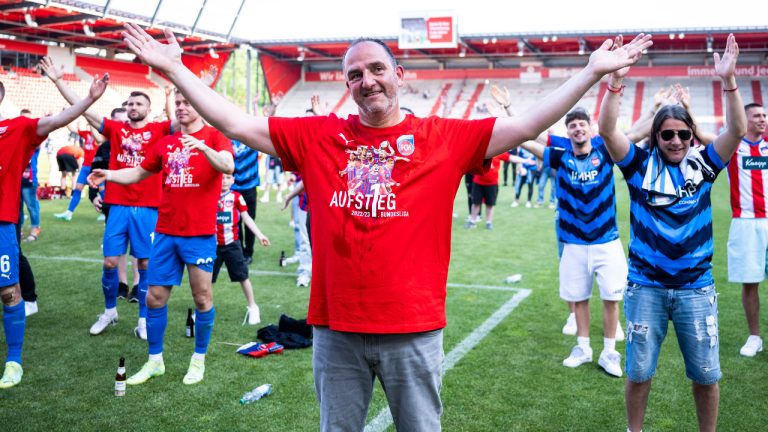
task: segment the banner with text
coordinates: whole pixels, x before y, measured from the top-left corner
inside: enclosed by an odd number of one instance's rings
[[[398,49],[445,48],[457,48],[457,18],[453,12],[439,11],[437,12],[405,12],[401,13],[398,43]]]

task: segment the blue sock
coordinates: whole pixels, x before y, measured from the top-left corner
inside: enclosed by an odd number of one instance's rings
[[[17,305],[10,307],[4,305],[3,310],[4,313],[3,317],[5,336],[8,349],[8,354],[7,361],[13,361],[21,364],[21,354],[25,331],[25,305],[23,301]]]
[[[210,341],[210,338],[214,322],[215,312],[215,308],[213,307],[207,312],[196,311],[195,320],[195,347],[194,352],[200,354],[205,354]]]
[[[147,270],[138,269],[139,276],[138,291],[139,313],[139,318],[146,318],[147,316],[146,295],[147,297],[148,287]]]
[[[147,335],[149,350],[149,354],[161,354],[163,351],[163,343],[164,333],[167,325],[168,313],[167,305],[160,308],[147,308]]]
[[[102,288],[105,300],[105,307],[108,309],[115,308],[117,303],[117,294],[119,285],[118,274],[118,269],[116,268],[108,269],[107,267],[103,267],[102,282]]]
[[[79,203],[81,199],[81,197],[82,191],[80,190],[75,189],[72,193],[68,208],[69,213],[70,212],[74,212]]]

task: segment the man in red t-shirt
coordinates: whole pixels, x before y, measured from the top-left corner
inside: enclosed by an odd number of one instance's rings
[[[442,407],[439,395],[443,354],[442,329],[445,325],[445,299],[450,250],[452,212],[457,186],[464,172],[483,169],[484,161],[535,137],[558,119],[605,74],[638,61],[642,50],[651,45],[650,36],[643,36],[620,48],[607,41],[591,55],[587,67],[525,114],[511,118],[470,121],[432,117],[424,119],[400,113],[398,95],[405,73],[384,42],[361,38],[350,45],[341,62],[347,85],[360,114],[343,119],[334,115],[297,118],[252,118],[205,86],[181,63],[181,50],[172,33],[166,30],[167,44],[161,44],[136,25],[126,24],[125,42],[141,60],[164,73],[183,92],[206,119],[229,136],[270,155],[279,155],[286,170],[300,172],[312,201],[313,278],[310,291],[308,322],[314,326],[313,359],[316,392],[320,405],[321,430],[363,430],[375,375],[382,381],[397,430],[439,430]],[[380,161],[367,155],[385,141],[406,161],[397,161],[385,188],[381,188],[382,176],[373,174],[351,193],[347,176],[338,173],[350,164],[347,150],[364,147],[364,163],[380,173]]]
[[[205,125],[201,117],[181,94],[175,96],[176,114],[181,129],[172,135],[162,138],[150,150],[140,165],[129,168],[104,170],[96,169],[89,177],[89,184],[93,186],[107,180],[109,185],[127,185],[140,182],[160,171],[163,188],[156,227],[152,243],[148,276],[149,292],[147,299],[147,337],[149,349],[149,359],[137,373],[127,379],[127,383],[132,385],[141,384],[165,371],[163,359],[163,338],[167,321],[167,303],[173,286],[181,284],[184,267],[188,269],[193,298],[196,306],[195,333],[195,347],[188,371],[183,380],[184,384],[194,384],[204,379],[205,355],[210,339],[215,313],[212,300],[211,275],[216,254],[217,208],[221,189],[222,173],[231,174],[234,170],[232,142],[215,129]]]
[[[22,377],[21,356],[25,327],[25,306],[22,301],[19,283],[19,249],[16,225],[18,221],[21,196],[21,179],[34,151],[45,139],[49,133],[69,123],[80,115],[102,95],[107,85],[108,75],[100,79],[96,76],[92,83],[88,95],[79,102],[55,115],[34,119],[22,116],[11,119],[0,119],[0,298],[3,304],[3,322],[8,354],[3,375],[0,379],[0,388],[9,388],[19,383]],[[0,81],[0,104],[5,96],[4,86]]]
[[[104,202],[111,205],[103,239],[103,254],[102,287],[106,308],[89,330],[91,335],[99,335],[110,325],[116,324],[118,317],[116,308],[119,284],[118,267],[120,256],[125,254],[130,243],[130,254],[138,260],[139,274],[138,291],[137,295],[139,303],[139,320],[133,334],[146,341],[146,295],[148,287],[146,275],[150,248],[158,215],[157,210],[162,192],[160,176],[154,176],[132,185],[106,184]],[[110,142],[110,170],[139,166],[146,157],[149,150],[155,143],[175,129],[171,121],[159,122],[149,122],[150,100],[148,95],[140,91],[134,91],[129,96],[126,107],[128,118],[128,123],[114,121],[92,110],[85,111],[84,116],[89,124]],[[47,55],[40,61],[40,67],[53,82],[64,98],[70,103],[75,103],[80,97],[64,83],[62,68],[56,66]],[[170,114],[171,110],[167,100],[166,109]]]

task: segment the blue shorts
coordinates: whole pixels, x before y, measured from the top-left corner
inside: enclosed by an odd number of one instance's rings
[[[130,240],[131,256],[139,259],[149,258],[158,214],[157,208],[111,205],[103,240],[103,253],[105,257],[118,256],[126,253],[128,243]]]
[[[0,222],[0,287],[6,287],[16,285],[19,280],[19,249],[16,228],[15,224],[8,222]]]
[[[671,289],[643,287],[630,283],[624,295],[624,308],[627,321],[626,336],[626,373],[629,380],[640,383],[648,381],[655,375],[660,349],[667,332],[669,320],[673,322],[681,352],[684,360],[687,377],[697,384],[708,385],[717,383],[722,376],[719,359],[718,312],[714,285],[696,289]]]
[[[91,166],[82,166],[79,172],[76,182],[78,184],[87,185],[87,178],[88,176],[91,172]]]
[[[768,218],[734,218],[731,222],[727,246],[728,264],[728,281],[735,283],[758,283],[764,280],[768,270]]]
[[[216,254],[216,235],[185,237],[157,233],[153,242],[148,267],[148,279],[149,285],[162,286],[176,286],[181,285],[182,278],[185,265],[193,265],[207,272],[212,272]]]

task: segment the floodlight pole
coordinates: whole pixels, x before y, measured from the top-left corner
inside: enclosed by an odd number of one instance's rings
[[[241,12],[243,8],[246,1],[247,0],[242,0],[238,10],[233,20],[229,30],[226,36],[226,40],[228,41],[231,39],[231,35],[238,21]]]
[[[163,3],[163,0],[159,0],[157,4],[154,12],[150,21],[150,26],[154,26],[156,22],[160,8]]]
[[[251,51],[250,47],[246,47],[246,113],[251,115],[252,111],[251,108],[252,103],[251,84]]]
[[[107,16],[106,15],[108,14],[112,0],[107,0],[102,10],[102,18]]]
[[[191,30],[190,34],[194,34],[197,28],[199,22],[206,6],[208,0],[204,0],[200,8]]]

